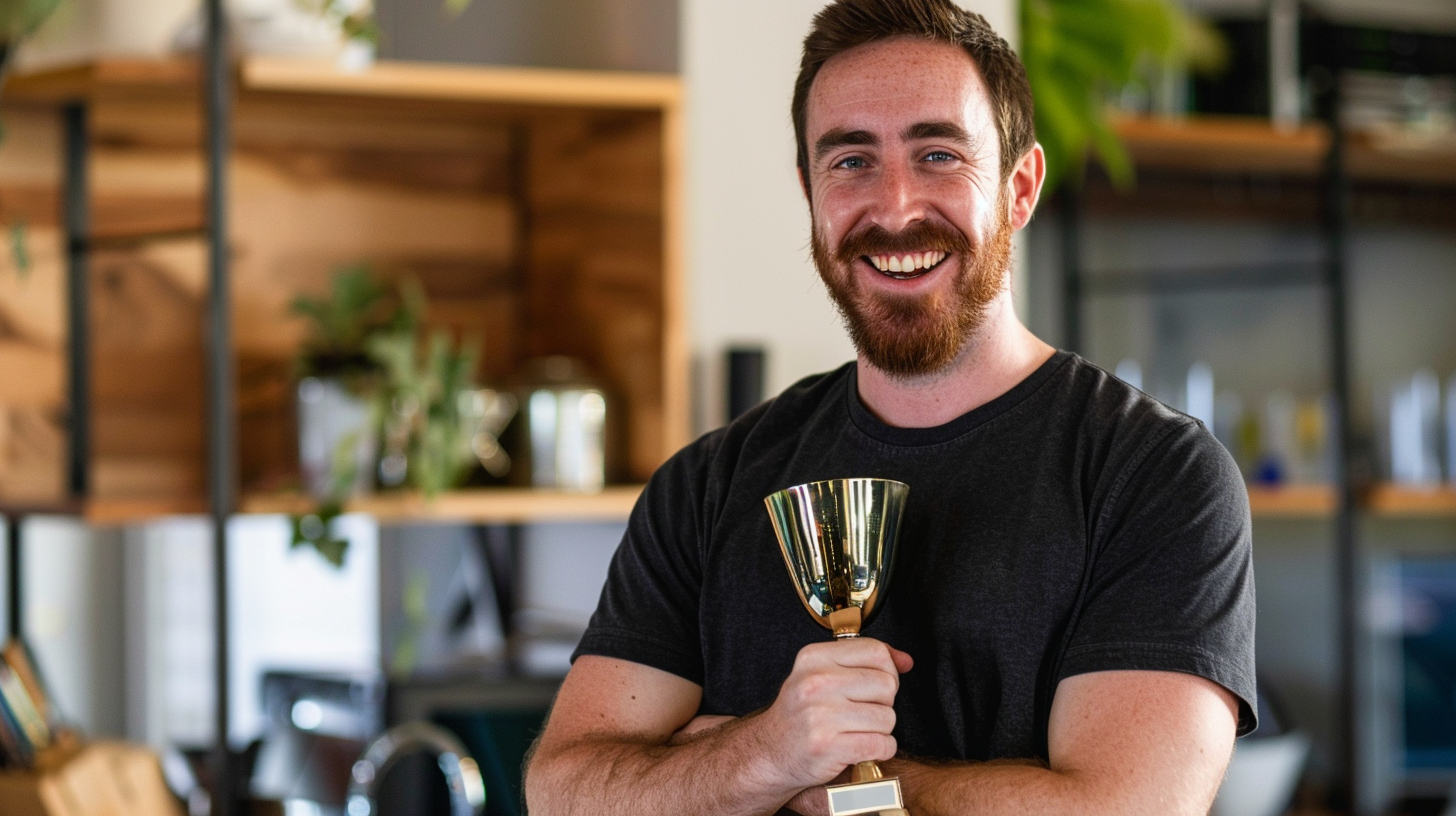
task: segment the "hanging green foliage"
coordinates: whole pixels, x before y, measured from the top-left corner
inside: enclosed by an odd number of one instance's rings
[[[34,32],[60,4],[61,0],[0,0],[0,38],[6,48],[14,47],[23,38]]]
[[[1021,55],[1035,99],[1035,130],[1047,157],[1047,191],[1052,190],[1065,175],[1077,175],[1090,148],[1094,151],[1116,184],[1130,185],[1133,174],[1132,163],[1112,128],[1107,113],[1108,98],[1133,79],[1140,66],[1150,59],[1171,65],[1185,58],[1189,23],[1182,10],[1167,0],[1021,0]]]

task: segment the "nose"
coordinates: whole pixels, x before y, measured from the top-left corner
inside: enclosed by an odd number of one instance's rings
[[[871,210],[871,219],[888,232],[899,232],[917,221],[924,220],[927,214],[927,207],[923,190],[913,169],[899,162],[888,162],[881,169],[873,192],[875,200]]]

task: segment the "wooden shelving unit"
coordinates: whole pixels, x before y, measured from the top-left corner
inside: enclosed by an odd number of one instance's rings
[[[583,359],[605,384],[617,419],[618,479],[637,485],[688,438],[688,356],[682,269],[681,81],[668,75],[381,62],[363,73],[342,73],[326,62],[250,57],[234,65],[228,212],[239,486],[247,496],[296,479],[291,363],[303,326],[287,312],[296,293],[322,291],[332,270],[364,259],[387,275],[419,279],[428,295],[428,327],[482,340],[480,378],[499,385],[531,357],[562,353]],[[9,137],[0,152],[0,218],[30,223],[36,260],[32,278],[44,292],[63,291],[65,238],[57,221],[60,182],[32,169],[59,164],[53,123],[61,109],[82,111],[88,126],[84,152],[90,166],[88,235],[82,236],[91,269],[87,517],[102,524],[205,509],[203,306],[208,239],[202,154],[201,69],[197,61],[115,59],[9,78],[3,100]],[[53,320],[22,339],[0,338],[0,362],[14,358],[36,373],[0,385],[0,408],[28,438],[13,446],[37,462],[64,462],[67,437],[64,310],[40,311],[0,290],[0,314],[30,311]],[[577,516],[602,512],[569,502],[490,496],[482,512],[452,500],[417,510],[432,519],[445,507],[463,518],[538,515],[539,509],[502,510],[513,502]],[[0,504],[9,485],[49,484],[28,502],[64,496],[59,470],[23,474],[0,453]],[[377,505],[389,518],[405,518],[408,500]],[[278,504],[250,499],[243,508]]]

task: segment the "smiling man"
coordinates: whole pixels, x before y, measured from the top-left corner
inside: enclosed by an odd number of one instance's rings
[[[961,814],[1206,814],[1238,734],[1254,727],[1253,589],[1247,500],[1236,466],[1205,429],[1082,360],[1037,340],[1016,318],[1008,285],[1010,236],[1032,218],[1045,167],[1033,134],[1030,90],[1016,55],[981,19],[946,0],[841,0],[819,13],[807,38],[792,110],[816,266],[858,349],[854,363],[809,379],[680,452],[655,475],[634,511],[596,613],[528,768],[526,790],[532,814],[827,813],[824,784],[843,780],[853,762],[874,758],[899,777],[914,816]],[[763,507],[764,495],[801,482],[859,476],[892,478],[911,485],[889,596],[860,640],[831,642],[800,606]]]

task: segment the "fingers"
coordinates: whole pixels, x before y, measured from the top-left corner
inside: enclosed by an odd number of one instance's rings
[[[891,759],[896,753],[894,701],[899,688],[899,674],[911,665],[908,655],[870,638],[811,644],[801,650],[776,700],[759,723],[767,728],[765,744],[778,759],[773,765],[795,789],[826,782],[857,761]]]
[[[863,637],[811,644],[800,651],[796,663],[807,661],[829,663],[848,668],[870,668],[896,674],[909,670],[913,662],[908,654],[875,639]]]
[[[913,668],[914,661],[910,654],[887,645],[897,671],[902,674],[909,671]]]
[[[830,703],[839,700],[892,706],[898,689],[898,676],[878,669],[847,668],[839,666],[826,667],[821,665],[807,664],[794,670],[799,682],[785,684],[784,690],[790,695],[790,701],[808,704],[818,700]]]

